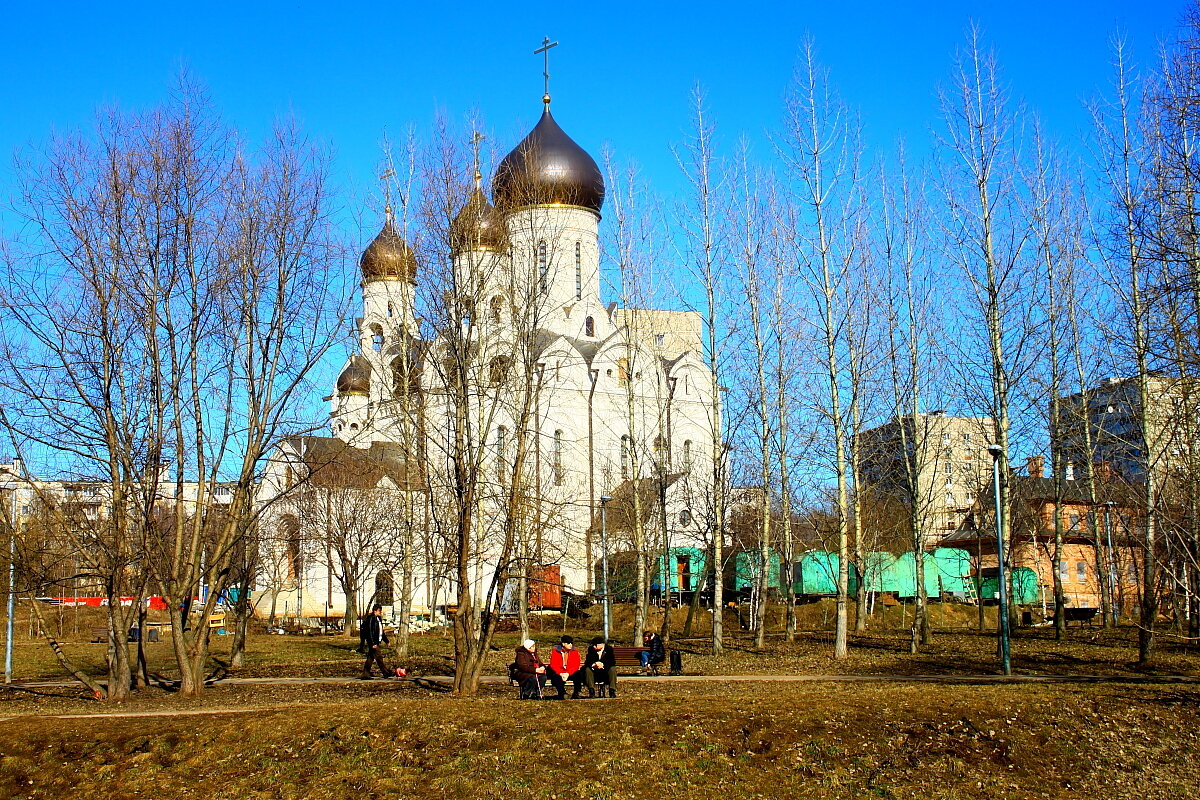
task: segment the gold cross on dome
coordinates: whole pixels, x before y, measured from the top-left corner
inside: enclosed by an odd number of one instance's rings
[[[478,188],[482,180],[480,160],[480,145],[486,138],[481,132],[475,131],[469,143],[473,146],[474,156],[474,177]]]
[[[554,47],[558,46],[559,42],[551,42],[549,37],[545,37],[540,48],[534,51],[534,54],[544,54],[544,69],[543,76],[545,81],[543,102],[549,105],[550,100],[549,85],[549,81],[550,77],[548,63],[549,55],[549,50]]]

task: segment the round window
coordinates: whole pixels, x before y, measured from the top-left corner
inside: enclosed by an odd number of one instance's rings
[[[679,514],[679,524],[682,526],[687,526],[691,524],[692,519],[692,515],[689,509],[684,509]]]

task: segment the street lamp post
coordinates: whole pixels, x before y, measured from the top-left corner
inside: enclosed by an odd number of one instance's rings
[[[1005,546],[1003,534],[1004,526],[1003,512],[1000,493],[1000,460],[1004,453],[1002,448],[996,444],[991,444],[987,449],[993,460],[993,488],[996,530],[998,578],[1000,650],[1003,672],[1006,676],[1011,674],[1010,635],[1009,626],[1007,581],[1005,561]]]
[[[1114,629],[1118,624],[1119,613],[1117,589],[1117,577],[1112,539],[1112,512],[1113,500],[1105,502],[1105,528],[1107,540],[1107,554],[1109,577],[1108,585],[1109,599],[1109,606],[1112,622]]]
[[[603,631],[606,642],[610,636],[610,602],[608,582],[608,556],[606,526],[606,503],[612,499],[608,494],[600,497],[601,505],[601,530],[602,566],[601,587],[603,598]]]

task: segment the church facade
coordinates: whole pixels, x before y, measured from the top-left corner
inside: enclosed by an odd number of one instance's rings
[[[720,405],[713,402],[710,373],[703,356],[702,320],[698,312],[622,307],[604,296],[600,264],[604,179],[594,160],[556,124],[547,97],[538,125],[497,165],[488,197],[477,166],[474,188],[459,205],[447,232],[448,267],[427,272],[387,212],[383,228],[360,257],[362,303],[357,348],[342,368],[330,401],[330,436],[291,439],[264,482],[266,497],[305,492],[314,472],[326,468],[325,486],[340,482],[329,478],[337,450],[380,466],[340,481],[388,494],[406,511],[386,523],[357,516],[357,524],[388,528],[355,540],[370,564],[359,568],[357,610],[373,598],[391,602],[409,590],[412,614],[433,616],[456,598],[454,511],[467,486],[473,493],[471,576],[475,596],[512,589],[489,584],[501,558],[509,560],[506,573],[553,580],[564,592],[585,595],[599,590],[598,564],[604,555],[630,551],[639,535],[653,564],[675,546],[702,546],[708,539],[713,463],[711,430]],[[347,605],[336,556],[312,541],[311,528],[346,527],[327,511],[315,527],[303,518],[306,506],[284,499],[272,517],[288,528],[273,600],[310,616],[341,614]]]

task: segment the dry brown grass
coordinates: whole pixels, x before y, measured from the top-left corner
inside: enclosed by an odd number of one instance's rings
[[[9,719],[0,728],[0,796],[17,800],[37,798],[343,798],[347,797],[631,800],[635,798],[862,798],[866,797],[975,798],[1190,798],[1200,780],[1194,739],[1199,695],[1194,688],[1161,688],[1115,685],[957,686],[898,684],[628,684],[618,700],[519,704],[510,690],[496,687],[471,700],[438,696],[406,684],[380,683],[317,689],[305,701],[293,687],[277,692],[216,689],[199,705],[247,709],[223,715],[71,720],[36,718]]]

